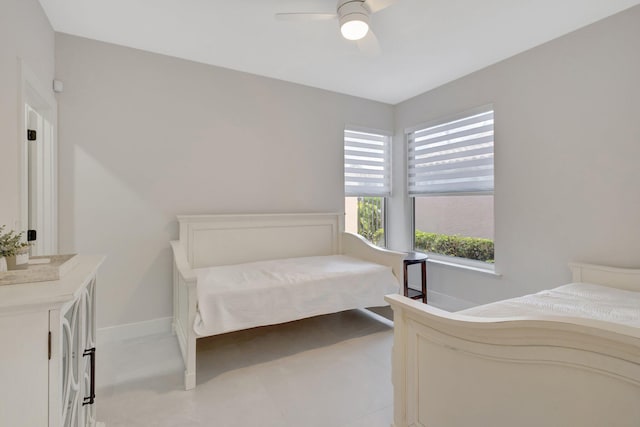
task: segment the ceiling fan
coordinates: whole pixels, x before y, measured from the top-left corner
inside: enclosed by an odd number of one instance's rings
[[[337,7],[335,13],[277,13],[275,18],[283,20],[325,20],[338,19],[342,36],[346,39],[351,40],[358,40],[362,39],[368,34],[373,35],[369,28],[371,14],[375,13],[395,3],[398,0],[338,0]]]

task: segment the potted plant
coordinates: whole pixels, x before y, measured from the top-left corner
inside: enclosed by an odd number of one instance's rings
[[[0,272],[6,272],[8,268],[6,260],[7,254],[8,251],[6,251],[1,242],[2,242],[4,236],[3,231],[5,227],[4,225],[0,227]]]
[[[13,251],[7,245],[8,235],[4,233],[5,225],[1,225],[0,228],[0,272],[6,272],[8,268],[7,263],[7,258],[13,255]]]
[[[14,269],[19,265],[28,263],[29,257],[29,243],[22,240],[23,233],[17,233],[12,230],[4,233],[5,226],[0,226],[0,271],[5,271]]]

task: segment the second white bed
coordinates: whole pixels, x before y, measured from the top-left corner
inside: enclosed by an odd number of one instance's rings
[[[197,283],[198,309],[194,326],[195,332],[202,337],[265,325],[273,324],[351,309],[386,305],[384,295],[398,292],[399,285],[390,267],[343,255],[332,255],[283,259],[195,269],[198,278]]]
[[[592,319],[629,326],[640,327],[640,292],[628,291],[600,285],[587,283],[573,283],[533,294],[474,307],[457,313],[475,317],[502,318],[541,316],[554,317]]]
[[[387,296],[394,311],[393,383],[394,387],[394,427],[402,427],[422,425],[455,427],[482,426],[558,427],[571,426],[592,427],[613,426],[638,427],[640,418],[640,275],[640,269],[626,269],[584,264],[571,264],[574,283],[534,294],[451,313],[398,296]]]

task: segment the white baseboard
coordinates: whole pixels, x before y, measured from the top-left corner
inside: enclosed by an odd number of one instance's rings
[[[477,306],[477,304],[472,302],[468,301],[435,291],[429,290],[427,292],[427,296],[429,304],[441,309],[453,312]]]
[[[102,328],[98,329],[96,340],[98,345],[115,342],[139,338],[152,335],[172,334],[172,317],[164,317],[141,322],[132,323]]]
[[[167,317],[129,324],[120,325],[99,329],[97,333],[97,343],[96,383],[98,388],[103,390],[111,386],[137,380],[161,376],[169,374],[175,375],[180,373],[184,368],[177,340],[172,331],[172,317]]]
[[[164,317],[145,321],[119,325],[97,329],[97,345],[115,342],[140,338],[153,335],[166,335],[173,334],[172,325],[173,317]],[[476,306],[477,304],[445,294],[436,291],[428,290],[428,302],[439,308],[449,311],[457,311]]]

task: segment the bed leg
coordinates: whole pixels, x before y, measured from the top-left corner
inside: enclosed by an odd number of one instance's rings
[[[186,345],[185,372],[185,390],[189,390],[195,388],[196,384],[196,347],[197,338],[193,329],[193,326],[187,328],[188,329]],[[195,317],[195,290],[192,286],[189,290],[190,303],[189,312],[189,325],[193,325]]]
[[[196,387],[196,355],[195,351],[196,347],[196,341],[195,337],[189,337],[187,344],[187,356],[185,374],[184,373],[185,390],[190,390]]]
[[[196,340],[195,336],[192,331],[189,335],[188,340],[186,344],[187,348],[187,356],[185,366],[185,390],[190,390],[196,387]]]
[[[196,384],[196,376],[195,372],[189,373],[189,372],[185,370],[184,378],[185,390],[190,390],[195,388]]]

